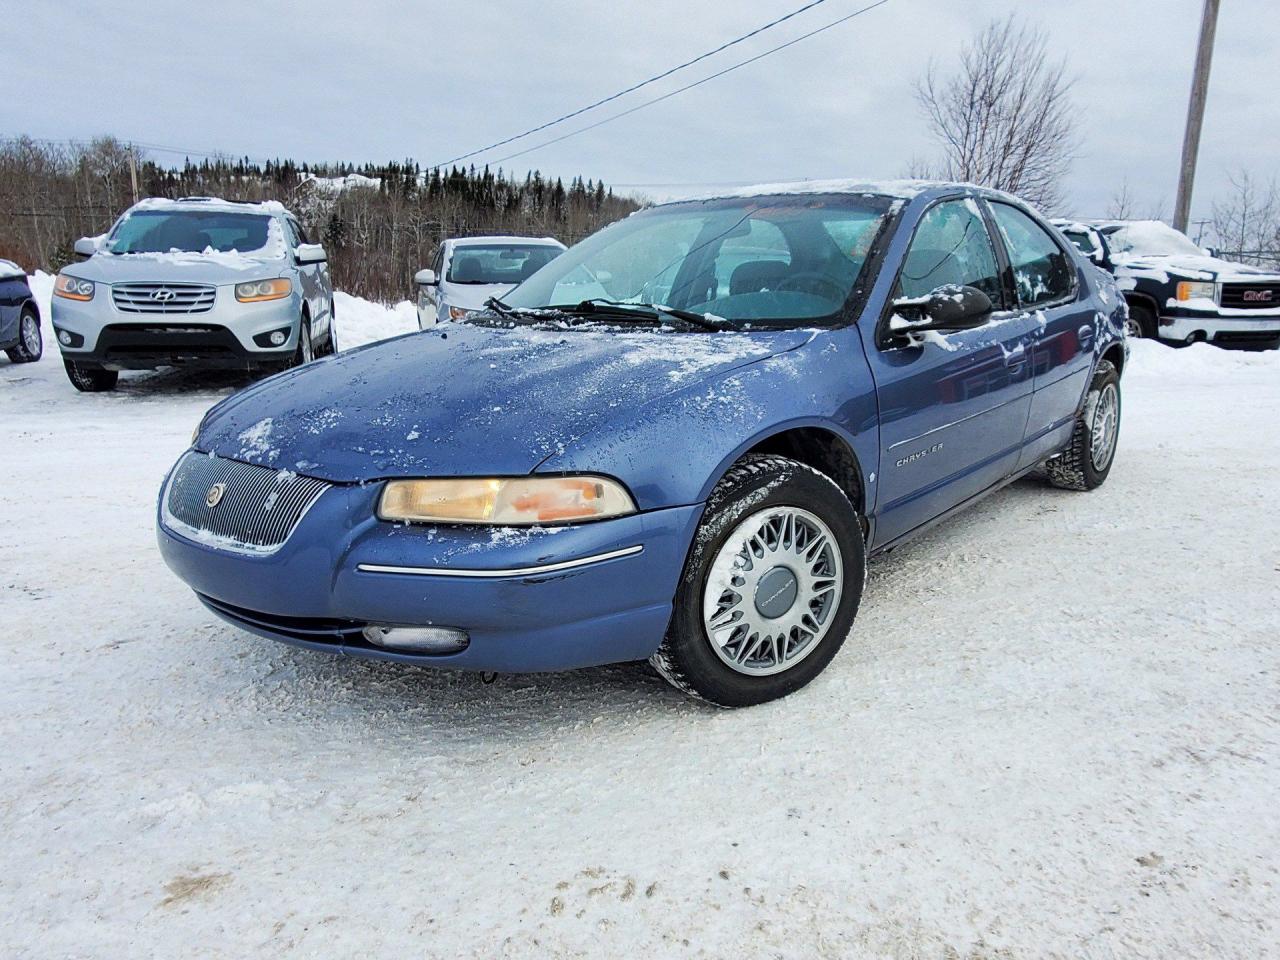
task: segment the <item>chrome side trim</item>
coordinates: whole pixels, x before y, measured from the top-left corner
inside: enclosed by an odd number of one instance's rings
[[[643,545],[635,545],[626,548],[561,562],[521,568],[491,569],[470,569],[400,566],[358,563],[357,569],[362,572],[374,573],[471,578],[504,578],[552,573],[643,553]]]

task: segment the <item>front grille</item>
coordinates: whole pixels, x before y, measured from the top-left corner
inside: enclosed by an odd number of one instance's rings
[[[118,310],[128,313],[151,314],[192,314],[205,312],[211,309],[214,303],[216,288],[210,285],[179,283],[130,282],[112,285],[113,302]]]
[[[307,510],[331,484],[318,479],[192,451],[185,454],[173,471],[166,498],[167,520],[176,521],[180,532],[193,532],[197,539],[206,539],[215,545],[245,552],[269,552],[284,543]],[[212,491],[221,484],[220,497],[211,507]]]
[[[1248,310],[1273,310],[1280,309],[1280,283],[1265,282],[1261,283],[1248,283],[1235,282],[1222,284],[1220,305],[1225,308]]]

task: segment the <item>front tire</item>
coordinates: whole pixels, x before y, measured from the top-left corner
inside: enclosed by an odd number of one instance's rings
[[[1110,473],[1118,443],[1121,408],[1119,376],[1112,362],[1101,360],[1098,365],[1082,410],[1077,418],[1070,443],[1064,451],[1047,461],[1045,467],[1050,482],[1059,488],[1080,491],[1094,490],[1103,484]]]
[[[78,391],[85,392],[102,392],[114,390],[117,384],[119,375],[118,371],[92,367],[77,363],[64,357],[64,366],[69,380]]]
[[[774,455],[750,455],[731,468],[712,491],[682,574],[667,635],[650,662],[661,675],[679,689],[723,707],[752,706],[782,697],[808,684],[830,663],[850,631],[862,594],[866,570],[865,549],[859,517],[844,492],[829,477],[797,461]]]
[[[23,307],[19,320],[19,341],[5,352],[13,363],[28,363],[38,361],[42,356],[43,344],[39,318],[32,306]]]

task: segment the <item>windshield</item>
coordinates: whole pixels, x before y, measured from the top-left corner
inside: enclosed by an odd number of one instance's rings
[[[222,251],[248,252],[260,250],[267,245],[271,218],[264,215],[218,211],[184,210],[143,210],[128,214],[111,235],[107,247],[113,254]]]
[[[561,253],[560,248],[544,245],[468,245],[455,247],[446,276],[447,282],[465,284],[501,284],[512,285],[522,282]]]
[[[799,195],[689,202],[666,205],[625,218],[578,244],[504,298],[511,307],[526,308],[572,305],[591,299],[657,305],[709,315],[743,325],[784,326],[835,323],[851,293],[892,204],[891,198],[873,195]]]
[[[1159,221],[1141,221],[1103,230],[1114,253],[1136,256],[1204,255],[1204,251],[1182,233]]]

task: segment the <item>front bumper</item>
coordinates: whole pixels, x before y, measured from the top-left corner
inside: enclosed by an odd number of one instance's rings
[[[320,496],[281,548],[265,556],[235,553],[192,540],[168,528],[158,515],[158,544],[167,563],[217,615],[256,634],[308,648],[438,667],[504,672],[548,671],[648,658],[663,640],[687,549],[702,512],[701,505],[666,509],[579,526],[516,531],[442,526],[397,526],[376,520],[373,509],[381,484],[333,487]],[[461,652],[445,654],[401,653],[365,641],[360,628],[369,624],[448,627],[466,631],[470,642]]]
[[[197,313],[143,314],[120,311],[114,303],[109,285],[100,283],[93,299],[86,302],[52,297],[52,320],[63,357],[85,365],[117,369],[143,369],[182,364],[240,369],[280,364],[293,356],[297,346],[302,303],[299,293],[277,300],[243,304],[234,298],[234,287],[218,287],[212,309]],[[267,339],[272,331],[287,331],[283,345],[270,345]],[[64,332],[71,343],[64,343]]]
[[[1186,341],[1190,338],[1200,339],[1222,346],[1263,348],[1280,346],[1280,313],[1265,313],[1259,316],[1250,311],[1234,311],[1229,314],[1166,306],[1159,318],[1158,334],[1161,338],[1177,341]]]

